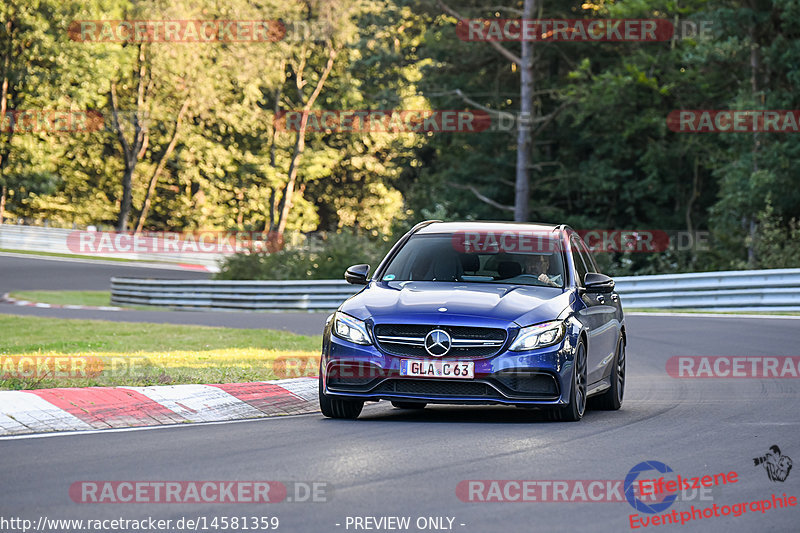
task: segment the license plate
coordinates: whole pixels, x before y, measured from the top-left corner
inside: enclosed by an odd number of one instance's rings
[[[400,375],[414,377],[424,377],[454,379],[474,379],[474,362],[433,360],[402,360],[401,363]]]

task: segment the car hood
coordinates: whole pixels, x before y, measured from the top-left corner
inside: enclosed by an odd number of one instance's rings
[[[556,319],[571,302],[571,291],[557,288],[481,283],[435,282],[424,281],[414,282],[377,282],[373,281],[363,290],[346,301],[339,309],[344,312],[362,320],[374,319],[376,323],[399,323],[452,324],[454,320],[459,324],[480,323],[486,325],[493,324],[500,327],[507,327],[513,323],[523,326]]]

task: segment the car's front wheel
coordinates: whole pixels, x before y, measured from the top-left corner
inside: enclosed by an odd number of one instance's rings
[[[618,342],[613,369],[610,378],[610,388],[598,397],[592,399],[592,403],[591,407],[600,410],[619,410],[622,404],[624,393],[626,365],[625,342],[621,337]]]
[[[587,375],[586,356],[586,349],[584,344],[581,340],[578,345],[575,353],[569,402],[566,406],[557,409],[554,413],[554,419],[561,421],[579,421],[583,416],[586,406]]]
[[[364,400],[352,400],[333,397],[325,394],[321,375],[319,381],[319,402],[321,411],[323,415],[330,418],[345,419],[356,419],[359,415],[363,408],[364,404]]]

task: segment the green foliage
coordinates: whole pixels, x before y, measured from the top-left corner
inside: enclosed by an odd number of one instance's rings
[[[303,246],[289,247],[277,253],[262,253],[238,254],[227,259],[215,279],[236,280],[279,280],[302,279],[342,279],[346,269],[354,264],[367,263],[374,270],[391,245],[387,240],[355,234],[349,231],[324,235],[311,237]]]
[[[792,218],[787,224],[776,214],[771,202],[768,200],[767,207],[758,215],[758,228],[753,243],[759,268],[800,268],[800,223],[796,218]]]

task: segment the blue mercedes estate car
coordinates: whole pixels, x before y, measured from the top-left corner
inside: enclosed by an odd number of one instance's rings
[[[598,272],[593,257],[576,232],[567,226],[488,222],[454,222],[426,221],[415,226],[395,244],[371,276],[369,264],[354,265],[344,274],[347,281],[365,288],[344,302],[327,321],[324,332],[318,395],[323,415],[335,418],[357,418],[366,401],[390,400],[396,408],[419,409],[430,403],[461,404],[498,404],[549,409],[557,420],[576,421],[583,417],[588,401],[597,409],[619,410],[624,394],[626,333],[622,307],[612,279]]]

